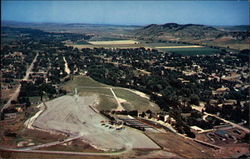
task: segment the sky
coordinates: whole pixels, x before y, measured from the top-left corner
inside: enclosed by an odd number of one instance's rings
[[[170,23],[191,24],[218,25],[249,25],[249,1],[235,0],[235,1],[224,0],[220,1],[216,0],[208,1],[187,0],[177,1],[164,0],[158,1],[142,1],[144,0],[136,1],[131,0],[129,1],[118,0],[120,1],[89,1],[85,0],[75,1],[55,0],[49,1],[44,0],[40,1],[36,0],[17,1],[11,0],[1,0],[1,20],[28,22],[48,22],[71,23],[109,24],[126,25],[137,25],[160,24]]]

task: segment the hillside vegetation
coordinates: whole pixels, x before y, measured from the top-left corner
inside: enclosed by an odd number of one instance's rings
[[[199,44],[212,46],[216,46],[234,49],[240,50],[249,48],[250,36],[249,27],[244,26],[244,30],[239,30],[237,26],[233,27],[228,27],[224,29],[220,27],[217,28],[209,26],[204,25],[190,24],[185,24],[185,25],[173,23],[168,23],[161,25],[153,24],[134,30],[134,34],[137,38],[142,40],[161,41],[175,41],[195,44]],[[235,45],[240,44],[242,45]]]

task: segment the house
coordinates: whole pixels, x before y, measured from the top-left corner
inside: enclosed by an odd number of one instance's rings
[[[7,120],[15,119],[16,117],[16,113],[4,113],[4,119]]]

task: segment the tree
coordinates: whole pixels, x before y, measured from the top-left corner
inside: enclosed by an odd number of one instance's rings
[[[198,95],[194,94],[193,93],[190,97],[190,103],[189,101],[190,104],[199,105],[199,99]]]

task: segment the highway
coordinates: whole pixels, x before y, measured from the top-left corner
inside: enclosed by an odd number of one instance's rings
[[[17,100],[21,87],[21,84],[19,84],[17,88],[16,89],[16,90],[6,104],[2,107],[1,112],[2,113],[4,109],[8,108],[11,104],[12,99],[13,100]],[[34,64],[36,61],[39,54],[38,52],[35,57],[29,67],[26,72],[26,74],[22,80],[24,80],[22,81],[28,80],[31,70],[32,71]]]

